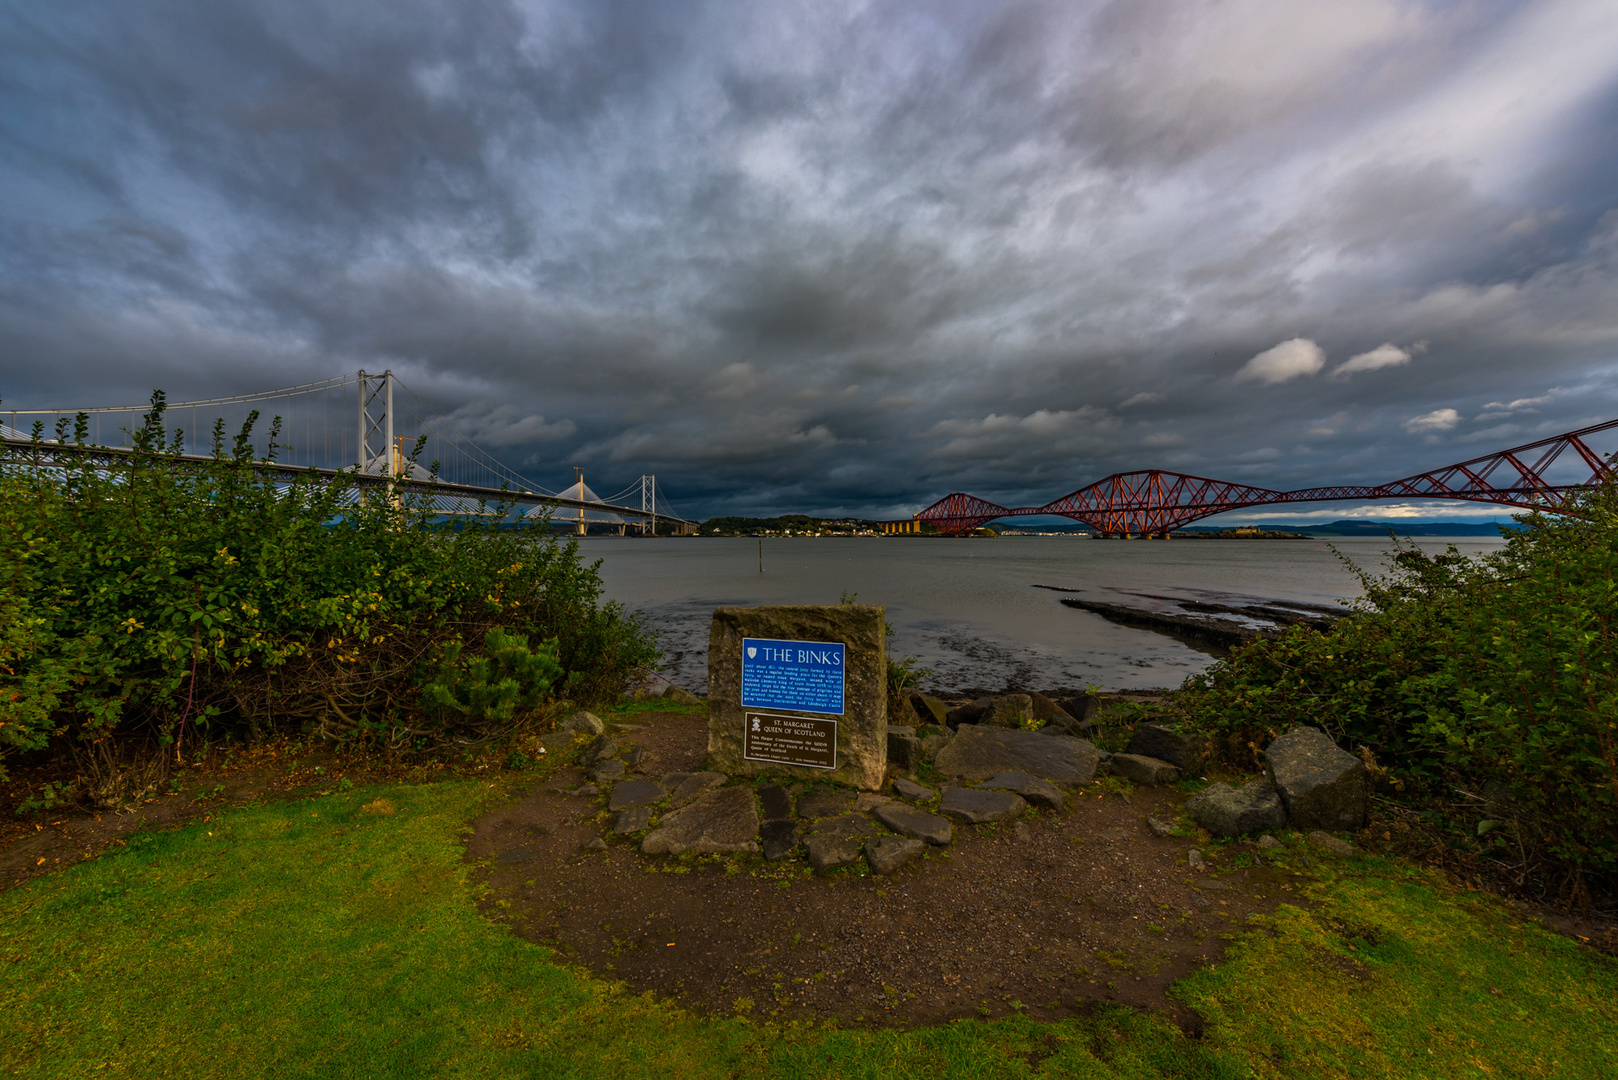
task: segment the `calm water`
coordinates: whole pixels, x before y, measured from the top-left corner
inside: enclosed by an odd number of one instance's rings
[[[587,537],[582,546],[587,559],[599,559],[607,597],[647,613],[669,656],[663,673],[685,687],[705,691],[707,636],[712,609],[719,605],[832,604],[845,592],[886,607],[894,655],[913,654],[936,672],[928,683],[936,689],[1103,686],[1109,689],[1174,687],[1214,658],[1157,633],[1119,626],[1090,613],[1062,606],[1046,585],[1076,590],[1082,598],[1153,606],[1152,596],[1223,602],[1274,599],[1330,604],[1359,594],[1358,582],[1340,563],[1326,542],[1237,540],[1118,541],[1033,537],[963,540],[847,538],[763,539],[763,573],[759,572],[759,541],[751,538],[628,539]],[[1330,541],[1361,566],[1380,568],[1391,541],[1356,539]],[[1423,549],[1440,552],[1449,542],[1464,552],[1497,550],[1501,540],[1422,538]]]

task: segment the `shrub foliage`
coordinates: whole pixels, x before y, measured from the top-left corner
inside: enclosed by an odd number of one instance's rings
[[[1597,883],[1610,890],[1618,878],[1618,493],[1610,488],[1587,492],[1573,504],[1574,516],[1528,515],[1502,551],[1485,557],[1424,553],[1410,545],[1395,550],[1390,571],[1378,577],[1357,569],[1365,594],[1352,613],[1328,634],[1296,627],[1278,641],[1252,643],[1188,682],[1173,707],[1184,721],[1219,737],[1228,756],[1247,762],[1270,737],[1299,722],[1320,724],[1346,745],[1366,748],[1384,768],[1390,798],[1425,816],[1448,840],[1543,884],[1557,884],[1576,895]]]
[[[557,690],[583,700],[614,698],[657,658],[655,641],[636,616],[602,600],[597,567],[582,563],[576,542],[561,542],[542,527],[512,525],[503,505],[449,518],[395,487],[356,488],[350,475],[275,483],[254,456],[251,417],[230,443],[216,424],[212,460],[201,467],[180,461],[180,442],[164,435],[162,394],[156,394],[124,468],[103,471],[66,459],[58,465],[36,426],[34,462],[0,469],[0,754],[44,748],[54,740],[95,741],[138,733],[163,743],[226,727],[260,734],[294,725],[332,739],[370,738],[396,749],[474,745],[527,716]],[[59,424],[56,439],[84,444],[83,417],[73,431]],[[268,462],[274,460],[277,425],[271,425]]]

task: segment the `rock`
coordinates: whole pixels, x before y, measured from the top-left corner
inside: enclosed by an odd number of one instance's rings
[[[955,733],[948,728],[931,725],[923,725],[916,730],[921,742],[921,761],[926,764],[934,763],[939,753]]]
[[[952,729],[956,729],[962,724],[976,724],[988,711],[992,702],[992,698],[982,698],[970,703],[952,708],[947,711],[945,719],[946,726]]]
[[[547,756],[558,755],[564,756],[570,753],[590,736],[581,733],[571,731],[557,730],[545,734],[539,738],[538,742],[541,749]]]
[[[586,774],[589,780],[598,784],[622,779],[626,772],[626,768],[622,760],[609,760],[600,763],[589,769]]]
[[[686,706],[699,706],[704,704],[703,699],[690,691],[676,685],[671,684],[662,694],[663,698],[679,705]]]
[[[585,783],[574,789],[566,789],[565,794],[572,796],[580,796],[593,797],[599,793],[599,789],[593,784],[589,783]]]
[[[1053,784],[1020,771],[1007,771],[999,774],[977,785],[981,789],[995,789],[1012,791],[1035,805],[1058,811],[1065,806],[1065,794]]]
[[[1158,786],[1174,782],[1180,777],[1180,770],[1170,763],[1159,759],[1126,753],[1113,755],[1109,764],[1113,773],[1121,776],[1140,786]]]
[[[797,824],[790,820],[771,820],[763,823],[760,832],[762,854],[767,861],[777,861],[788,856],[797,845]]]
[[[555,825],[550,823],[538,823],[528,826],[529,831],[540,836],[547,836],[552,834],[555,830]]]
[[[1255,846],[1264,850],[1271,850],[1282,849],[1285,845],[1273,835],[1266,834],[1255,840]]]
[[[496,861],[502,863],[518,863],[528,861],[534,858],[534,852],[526,848],[515,848],[503,852],[496,857]]]
[[[860,838],[833,833],[811,835],[804,842],[809,864],[818,872],[853,864],[859,860],[861,849]]]
[[[953,837],[953,826],[949,820],[902,803],[890,803],[876,809],[874,816],[887,828],[901,835],[941,846],[949,844]]]
[[[841,604],[820,606],[800,605],[716,608],[712,618],[709,645],[709,688],[708,758],[710,767],[737,776],[784,775],[812,781],[831,780],[864,790],[880,790],[885,780],[887,760],[887,684],[884,609],[876,605]],[[846,665],[843,671],[843,714],[836,718],[836,767],[830,770],[744,758],[745,715],[741,704],[743,645],[744,638],[843,643]]]
[[[1274,740],[1264,752],[1270,775],[1285,807],[1290,825],[1297,829],[1356,830],[1365,824],[1369,791],[1367,772],[1362,760],[1337,747],[1330,737],[1315,727],[1297,727]]]
[[[665,791],[670,792],[677,788],[683,781],[695,774],[685,771],[675,771],[664,774],[657,782]]]
[[[660,785],[645,780],[627,780],[614,784],[608,804],[608,810],[615,811],[652,804],[666,798],[666,793]]]
[[[750,787],[734,786],[708,791],[686,806],[663,816],[658,827],[642,842],[642,851],[648,854],[713,853],[751,852],[758,850],[759,821]]]
[[[1013,822],[1010,835],[1013,842],[1018,843],[1026,843],[1033,839],[1033,831],[1025,822],[1018,820]]]
[[[1029,724],[1033,720],[1031,695],[1017,693],[1002,695],[992,698],[988,709],[977,722],[981,724],[1010,728],[1021,728]]]
[[[814,819],[839,815],[849,812],[854,804],[853,794],[834,791],[814,791],[800,796],[797,802],[797,813],[800,818]]]
[[[1093,726],[1100,711],[1101,702],[1095,695],[1088,693],[1079,694],[1053,695],[1051,699],[1080,724]]]
[[[608,845],[604,839],[598,836],[588,841],[581,845],[583,850],[592,852],[607,851]]]
[[[627,767],[638,767],[646,756],[646,752],[642,746],[636,745],[633,746],[623,754],[621,759]]]
[[[975,782],[984,780],[1006,771],[1019,771],[1060,784],[1087,784],[1094,778],[1098,757],[1098,750],[1088,741],[1061,736],[1047,736],[1035,732],[978,725],[964,727],[936,754],[935,765],[941,773]]]
[[[929,801],[937,797],[936,793],[931,789],[904,778],[898,778],[893,781],[892,788],[896,794],[904,798],[920,801]]]
[[[938,699],[921,693],[917,691],[912,691],[909,696],[910,703],[918,718],[926,722],[941,726],[945,724],[948,707],[945,703]]]
[[[1238,788],[1222,782],[1214,783],[1191,796],[1186,803],[1186,812],[1197,824],[1215,836],[1228,837],[1283,827],[1286,821],[1284,808],[1273,786],[1267,778],[1259,778]]]
[[[580,756],[579,763],[584,766],[588,767],[602,761],[618,757],[621,750],[616,742],[610,735],[603,734],[596,737],[585,749]]]
[[[1170,824],[1162,821],[1153,816],[1148,815],[1146,819],[1146,823],[1150,831],[1156,836],[1160,838],[1166,838],[1172,836],[1173,828]]]
[[[921,762],[922,745],[920,739],[914,734],[915,728],[894,726],[889,725],[887,736],[887,754],[889,763],[907,771],[913,771]]]
[[[893,836],[874,839],[866,843],[865,854],[873,873],[880,875],[890,874],[922,853],[925,846],[922,841],[906,837]]]
[[[881,830],[869,820],[860,814],[850,812],[836,817],[819,821],[812,827],[815,833],[835,834],[857,838],[865,838],[881,835]]]
[[[915,729],[916,736],[925,742],[929,740],[943,741],[953,736],[954,732],[946,726],[930,724],[923,724]]]
[[[1015,793],[964,788],[950,788],[944,794],[940,808],[943,814],[967,824],[980,824],[1013,818],[1029,807],[1027,803]]]
[[[1350,857],[1357,853],[1354,846],[1324,831],[1316,830],[1310,832],[1307,837],[1309,845],[1320,854],[1330,857],[1337,858]]]
[[[1052,723],[1076,724],[1077,720],[1051,698],[1041,693],[1032,692],[1028,695],[1030,699],[1032,718],[1048,725]]]
[[[720,772],[703,771],[689,774],[668,793],[672,804],[677,806],[689,801],[702,794],[727,782],[729,777]]]
[[[759,789],[758,793],[762,809],[762,818],[767,821],[788,820],[792,818],[792,798],[786,788],[779,785],[768,785]]]
[[[1147,721],[1137,726],[1126,749],[1129,754],[1152,758],[1168,762],[1185,774],[1197,773],[1204,766],[1210,747],[1209,739],[1198,733],[1183,733],[1169,725]]]
[[[652,812],[650,807],[643,806],[619,811],[614,820],[612,830],[613,834],[627,834],[641,831],[649,827]]]
[[[592,737],[599,736],[605,732],[605,726],[603,722],[590,712],[582,710],[574,713],[557,725],[557,731],[571,733],[577,735]]]
[[[893,802],[892,797],[870,792],[862,792],[857,795],[855,802],[855,811],[862,813],[868,812],[878,807]]]
[[[1190,848],[1188,855],[1188,862],[1191,869],[1196,870],[1207,870],[1208,864],[1200,850],[1196,848]]]

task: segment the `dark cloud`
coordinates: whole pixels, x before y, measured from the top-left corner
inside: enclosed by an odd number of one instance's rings
[[[558,487],[581,464],[607,489],[647,471],[689,513],[807,510],[900,514],[960,489],[1010,504],[1043,502],[1112,471],[1158,466],[1280,487],[1383,480],[1618,413],[1618,32],[1618,18],[1598,0],[1440,5],[1398,0],[1334,0],[1317,4],[1051,3],[668,4],[557,0],[407,0],[401,3],[137,0],[119,5],[10,5],[0,19],[0,391],[20,406],[141,400],[155,384],[182,400],[391,366],[432,407],[539,482]],[[1308,362],[1284,380],[1237,379],[1252,359],[1294,339]]]

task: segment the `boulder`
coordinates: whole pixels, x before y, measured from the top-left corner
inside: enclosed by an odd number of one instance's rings
[[[1112,772],[1140,786],[1159,786],[1179,780],[1180,772],[1176,766],[1164,760],[1133,754],[1114,754],[1109,762]]]
[[[574,713],[557,725],[557,731],[584,736],[593,737],[603,734],[605,730],[605,724],[590,712],[582,710]]]
[[[665,798],[666,794],[662,786],[648,781],[640,780],[629,780],[620,782],[614,785],[608,803],[608,810],[615,811],[652,804]]]
[[[952,729],[956,729],[962,724],[976,724],[988,712],[993,699],[985,697],[966,704],[949,709],[946,714],[945,725]]]
[[[1031,704],[1031,714],[1034,720],[1049,724],[1055,722],[1065,724],[1074,724],[1078,721],[1051,698],[1037,692],[1031,692],[1029,696]]]
[[[797,801],[797,813],[800,818],[812,819],[830,817],[848,813],[854,806],[854,794],[836,791],[813,791],[800,796]]]
[[[1341,749],[1320,729],[1309,727],[1298,727],[1277,738],[1265,751],[1265,760],[1292,827],[1299,829],[1356,830],[1365,825],[1369,793],[1368,775],[1363,761]]]
[[[1260,849],[1265,850],[1275,850],[1284,848],[1284,844],[1274,836],[1269,834],[1265,834],[1255,841],[1255,846]]]
[[[1058,811],[1065,806],[1065,794],[1053,784],[1020,771],[1007,771],[999,774],[977,785],[981,789],[1005,790],[1013,792],[1035,805]]]
[[[1100,711],[1100,700],[1095,694],[1084,693],[1080,694],[1055,694],[1050,698],[1079,723],[1093,725]]]
[[[941,726],[945,724],[948,707],[943,701],[916,691],[912,691],[909,696],[909,701],[917,716],[923,722]]]
[[[944,793],[940,808],[943,814],[967,824],[980,824],[1014,818],[1028,807],[1028,803],[1015,793],[965,788],[951,788]]]
[[[902,803],[892,803],[876,808],[874,815],[878,821],[895,833],[940,846],[949,844],[953,837],[953,827],[949,820]]]
[[[620,749],[616,741],[610,735],[600,734],[591,742],[580,755],[579,763],[587,768],[601,761],[619,757]]]
[[[940,773],[974,782],[986,780],[1002,772],[1017,771],[1065,785],[1089,783],[1094,777],[1098,760],[1097,748],[1087,741],[1064,736],[1047,736],[1037,732],[977,725],[964,727],[940,749],[933,762]]]
[[[901,797],[918,801],[930,801],[937,797],[936,791],[904,778],[896,778],[892,785],[892,790]]]
[[[790,820],[793,816],[791,795],[784,787],[777,785],[767,785],[757,790],[762,810],[762,818],[767,821],[780,820]]]
[[[648,854],[715,853],[753,852],[758,850],[759,821],[751,787],[735,786],[708,791],[683,808],[664,815],[657,828],[642,841],[642,851]]]
[[[888,673],[886,658],[884,609],[872,604],[718,607],[713,614],[709,637],[708,766],[734,776],[788,776],[807,781],[830,780],[868,791],[880,790],[886,780]],[[803,713],[804,718],[835,720],[835,768],[826,769],[744,757],[747,714],[742,705],[743,644],[746,638],[844,644],[842,715]]]
[[[1345,841],[1320,830],[1310,831],[1307,838],[1309,845],[1317,852],[1328,857],[1337,858],[1349,857],[1357,853],[1353,846]]]
[[[686,706],[699,706],[704,704],[703,699],[690,691],[676,685],[671,684],[662,694],[663,698],[675,704]]]
[[[669,797],[672,804],[678,806],[690,801],[703,793],[726,783],[729,777],[722,773],[706,771],[688,774],[676,785],[669,790]]]
[[[760,832],[762,854],[767,861],[777,861],[788,856],[797,845],[798,840],[796,823],[790,820],[770,820],[763,823]]]
[[[873,873],[880,875],[890,874],[921,854],[925,846],[922,841],[906,837],[893,836],[874,839],[866,843],[865,854]]]
[[[618,780],[623,778],[626,772],[626,766],[621,760],[613,759],[598,763],[587,771],[587,777],[591,782],[599,784]]]
[[[1148,721],[1137,726],[1126,749],[1127,753],[1168,762],[1185,774],[1195,773],[1204,766],[1210,747],[1207,737],[1197,733],[1183,733],[1171,726]]]
[[[1186,812],[1197,824],[1215,836],[1228,837],[1281,828],[1285,823],[1285,812],[1278,794],[1268,778],[1259,778],[1238,788],[1222,782],[1214,783],[1191,796],[1186,803]]]
[[[1030,695],[1018,693],[1001,695],[990,699],[990,706],[977,722],[986,725],[1009,728],[1021,728],[1030,724],[1033,719],[1032,701]]]
[[[913,771],[921,762],[921,741],[915,734],[915,728],[889,725],[887,735],[887,755],[889,763],[907,771]]]

